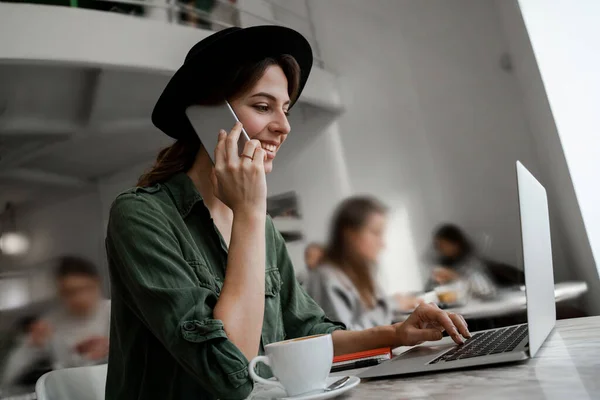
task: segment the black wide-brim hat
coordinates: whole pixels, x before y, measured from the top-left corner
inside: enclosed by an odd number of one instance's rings
[[[290,28],[272,25],[243,28],[233,27],[214,33],[194,45],[188,53],[183,64],[171,78],[157,102],[152,113],[152,122],[159,129],[176,140],[197,135],[186,115],[186,109],[201,95],[203,86],[207,87],[209,82],[219,81],[219,75],[233,64],[253,60],[259,61],[268,57],[274,57],[285,54],[291,55],[300,66],[300,79],[297,100],[307,81],[313,62],[312,50],[309,43],[301,34]]]

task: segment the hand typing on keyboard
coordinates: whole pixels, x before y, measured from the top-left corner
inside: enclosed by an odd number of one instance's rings
[[[515,349],[526,337],[528,332],[527,325],[518,325],[505,328],[501,328],[476,334],[463,345],[458,346],[432,361],[431,364],[453,361],[482,356],[509,352]]]
[[[403,345],[410,346],[422,343],[426,341],[433,341],[442,339],[442,332],[446,331],[458,345],[464,343],[463,338],[471,338],[465,319],[460,315],[444,311],[434,304],[420,304],[405,322],[394,325],[399,342],[398,345]]]

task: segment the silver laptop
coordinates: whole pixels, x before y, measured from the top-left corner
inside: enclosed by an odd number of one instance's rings
[[[526,288],[527,310],[527,324],[517,325],[473,333],[472,337],[460,346],[453,344],[449,338],[442,339],[441,344],[429,343],[414,347],[390,360],[361,372],[358,376],[362,378],[370,378],[454,369],[526,360],[534,357],[555,325],[556,319],[552,257],[548,203],[545,189],[521,163],[517,162],[516,166],[517,174],[523,259]]]

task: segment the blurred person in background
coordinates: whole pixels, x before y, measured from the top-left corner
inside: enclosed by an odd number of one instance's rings
[[[97,267],[91,262],[83,258],[74,256],[66,256],[61,258],[56,274],[58,291],[62,306],[46,316],[45,320],[52,326],[51,350],[55,368],[63,368],[97,364],[107,362],[110,327],[110,300],[102,298],[101,281]]]
[[[160,152],[153,168],[140,178],[136,187],[120,195],[111,207],[106,244],[111,279],[112,309],[111,337],[106,392],[106,398],[111,400],[242,399],[249,396],[254,386],[248,372],[248,361],[264,352],[265,345],[283,340],[319,334],[331,334],[335,355],[383,347],[394,347],[442,338],[442,329],[447,330],[458,344],[470,335],[461,316],[447,313],[431,305],[419,306],[404,323],[357,331],[346,331],[343,325],[327,319],[322,310],[299,285],[283,238],[267,215],[267,193],[266,174],[272,171],[275,157],[291,130],[287,115],[304,87],[313,63],[312,51],[307,40],[295,30],[274,25],[224,29],[202,40],[192,47],[183,65],[170,80],[154,108],[152,120],[159,129],[176,140],[171,146]],[[229,101],[240,121],[229,132],[196,132],[184,112],[191,105],[221,105],[225,100]],[[203,147],[198,135],[219,135],[215,150]],[[239,150],[238,145],[242,124],[251,139]],[[261,376],[268,375],[268,369],[259,366]]]
[[[86,259],[74,256],[65,256],[60,259],[56,272],[56,282],[61,305],[58,308],[39,318],[28,322],[27,328],[18,345],[12,352],[4,369],[3,383],[14,384],[35,364],[40,360],[49,359],[53,369],[92,365],[107,362],[109,344],[110,314],[110,301],[102,299],[100,277],[96,266]]]
[[[307,270],[311,271],[317,268],[322,262],[324,257],[325,251],[324,247],[320,243],[313,242],[308,245],[305,250],[304,255],[305,262]]]
[[[47,349],[47,344],[52,332],[49,324],[45,321],[36,316],[27,316],[18,321],[15,331],[16,334],[14,347],[9,353],[6,359],[2,366],[2,373],[0,381],[0,387],[21,386],[29,386],[34,385],[38,378],[46,372],[51,371],[51,361]]]
[[[309,293],[330,317],[344,322],[349,329],[358,330],[390,324],[395,309],[410,310],[417,306],[420,302],[417,298],[398,294],[391,298],[387,298],[376,281],[376,266],[380,255],[384,247],[384,236],[387,220],[386,207],[374,197],[350,197],[339,205],[333,216],[330,231],[330,236],[323,263],[314,271],[307,289]]]
[[[312,273],[321,263],[323,260],[325,249],[321,244],[314,242],[307,244],[304,253],[304,259],[306,270],[299,274],[298,279],[301,285],[306,288],[313,274]]]
[[[444,285],[459,280],[465,281],[471,294],[477,297],[492,297],[496,294],[498,286],[509,286],[524,283],[524,277],[523,272],[514,267],[504,264],[485,259],[478,254],[474,246],[463,231],[458,226],[451,224],[443,224],[435,230],[433,237],[433,267],[430,280],[426,288],[430,290],[439,285]]]

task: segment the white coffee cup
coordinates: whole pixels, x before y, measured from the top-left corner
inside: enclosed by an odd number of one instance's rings
[[[327,381],[333,362],[333,342],[330,334],[325,334],[293,339],[269,344],[265,346],[265,355],[256,357],[249,363],[249,374],[254,381],[271,386],[283,387],[288,396],[295,396],[312,391],[325,389]],[[260,361],[270,367],[274,376],[278,380],[268,380],[259,376],[255,371],[255,367]]]

